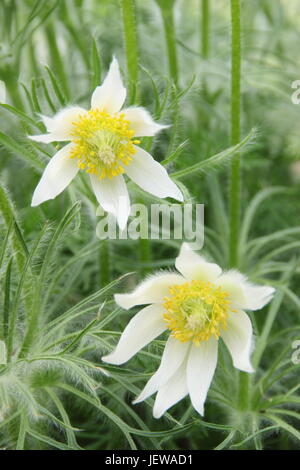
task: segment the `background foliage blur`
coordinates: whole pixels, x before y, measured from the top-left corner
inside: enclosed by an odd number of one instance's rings
[[[205,420],[200,419],[186,399],[158,422],[151,417],[151,398],[144,404],[132,407],[131,400],[157,366],[164,342],[161,338],[123,368],[104,366],[110,377],[104,376],[100,359],[103,352],[111,349],[132,313],[118,310],[110,299],[113,292],[132,288],[140,277],[156,269],[172,267],[180,244],[173,240],[148,242],[116,241],[109,245],[110,270],[103,270],[102,244],[96,237],[96,204],[84,178],[77,178],[69,189],[54,200],[34,209],[30,207],[32,194],[47,161],[55,152],[54,146],[28,141],[27,135],[44,131],[39,114],[52,115],[67,103],[88,107],[91,93],[104,77],[113,54],[117,56],[129,89],[128,103],[146,106],[157,119],[172,126],[153,141],[146,137],[142,143],[160,162],[167,159],[168,169],[179,182],[187,200],[205,204],[205,253],[226,269],[229,264],[228,241],[228,163],[233,153],[229,151],[230,87],[230,9],[228,0],[121,0],[3,0],[0,4],[0,78],[5,84],[6,98],[1,105],[0,156],[1,184],[1,286],[0,301],[3,307],[1,337],[11,361],[6,364],[0,353],[0,446],[4,448],[69,448],[104,449],[127,448],[169,449],[256,448],[299,449],[299,366],[291,363],[292,341],[300,338],[299,315],[299,228],[300,139],[298,121],[300,107],[291,103],[292,81],[300,79],[299,34],[300,3],[296,0],[255,0],[242,2],[242,137],[251,136],[242,147],[242,223],[239,244],[239,268],[255,281],[275,285],[278,290],[272,305],[252,318],[257,338],[256,356],[258,371],[250,384],[248,409],[240,409],[237,403],[238,375],[224,349],[207,405]],[[127,13],[135,3],[137,43],[125,48],[124,23],[135,33]],[[154,199],[130,184],[132,200],[150,203]],[[199,167],[185,175],[180,172],[200,162]],[[31,325],[37,317],[39,328],[32,332]],[[134,269],[136,274],[117,279]],[[217,159],[207,159],[224,151]]]

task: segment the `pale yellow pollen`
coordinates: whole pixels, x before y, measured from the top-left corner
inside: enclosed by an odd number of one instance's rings
[[[70,154],[70,158],[76,158],[78,162],[78,167],[90,174],[96,175],[101,179],[106,177],[111,178],[120,174],[124,173],[126,165],[128,165],[136,151],[134,144],[140,144],[139,139],[132,140],[134,132],[130,127],[130,122],[124,119],[124,113],[111,115],[106,112],[95,109],[88,112],[80,116],[78,120],[73,123],[74,127],[72,134],[72,141],[75,145]]]
[[[208,282],[198,281],[194,280],[180,285],[173,285],[169,287],[169,296],[165,298],[164,307],[166,311],[164,315],[164,319],[173,336],[182,342],[192,341],[198,346],[202,340],[208,340],[212,335],[216,338],[220,337],[221,329],[226,329],[229,306],[228,293]]]

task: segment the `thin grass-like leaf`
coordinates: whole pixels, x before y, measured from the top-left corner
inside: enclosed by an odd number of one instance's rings
[[[255,137],[255,130],[252,130],[240,143],[225,150],[205,160],[199,162],[185,169],[177,171],[171,174],[171,176],[177,179],[201,172],[205,172],[217,169],[227,162],[238,152],[246,151],[247,149],[246,144],[249,144],[251,140]]]

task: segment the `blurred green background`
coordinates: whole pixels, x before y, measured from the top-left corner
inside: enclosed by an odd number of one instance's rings
[[[278,294],[270,307],[252,317],[257,338],[267,333],[268,342],[252,387],[249,409],[240,411],[236,405],[237,375],[224,349],[206,408],[205,421],[201,420],[186,399],[158,422],[151,417],[151,401],[132,408],[131,400],[158,365],[164,341],[159,339],[123,368],[104,367],[112,373],[106,379],[98,369],[102,353],[112,348],[133,312],[115,311],[110,292],[98,296],[109,298],[97,321],[87,332],[86,327],[94,318],[101,301],[92,295],[108,282],[134,270],[134,274],[111,287],[113,291],[128,290],[147,273],[157,269],[173,267],[179,241],[112,241],[109,247],[110,270],[104,270],[102,245],[96,237],[95,201],[83,178],[77,178],[68,190],[55,199],[35,208],[30,207],[32,195],[46,162],[55,152],[55,147],[29,141],[27,135],[44,132],[40,114],[52,115],[65,105],[74,104],[89,108],[91,92],[103,79],[113,55],[118,58],[129,93],[127,104],[144,105],[158,121],[172,125],[153,141],[144,137],[142,144],[160,161],[170,157],[169,172],[175,174],[230,147],[230,2],[226,0],[140,0],[132,1],[96,0],[2,0],[0,4],[0,77],[2,81],[0,149],[1,193],[1,236],[3,247],[1,271],[1,302],[8,317],[18,294],[16,344],[21,342],[26,326],[26,298],[30,299],[41,271],[55,232],[75,201],[82,201],[81,208],[73,206],[71,217],[54,248],[42,279],[41,326],[54,321],[77,304],[78,311],[88,306],[89,310],[54,332],[46,345],[37,331],[33,351],[25,362],[0,369],[0,445],[4,448],[68,448],[105,449],[125,448],[168,449],[254,448],[299,449],[299,368],[291,363],[292,341],[299,338],[299,237],[300,141],[299,128],[300,106],[292,103],[292,83],[300,77],[300,3],[296,0],[242,0],[242,138],[255,128],[255,135],[242,149],[241,233],[238,268],[256,282],[272,284],[278,288]],[[188,202],[204,203],[206,231],[204,253],[225,268],[229,266],[228,239],[228,164],[232,155],[178,180]],[[90,367],[98,402],[85,398],[57,385],[63,380],[85,394],[88,379],[76,370],[47,357],[45,351],[59,355],[75,337],[76,343],[67,353],[87,361],[75,364],[84,371]],[[128,9],[133,7],[136,18],[136,44],[126,44],[124,33]],[[33,269],[17,292],[26,260],[40,233],[41,239],[30,260]],[[130,185],[131,201],[151,203],[153,198]],[[24,401],[25,388],[30,401],[21,412],[18,404]],[[58,346],[53,339],[58,334],[62,338]],[[38,362],[29,362],[38,353]],[[135,37],[135,24],[129,25]],[[8,232],[13,246],[7,242]]]

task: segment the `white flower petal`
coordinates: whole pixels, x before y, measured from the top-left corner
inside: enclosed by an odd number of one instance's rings
[[[221,274],[222,270],[218,265],[213,263],[207,262],[205,258],[195,253],[190,247],[188,243],[183,243],[181,247],[180,253],[175,262],[176,269],[184,276],[188,279],[193,280],[209,281],[213,282]]]
[[[161,164],[154,160],[152,156],[147,152],[139,147],[135,146],[136,152],[132,157],[132,161],[124,169],[128,176],[139,186],[144,190],[158,197],[162,198],[171,197],[180,201],[183,201],[183,195],[175,183],[170,178],[166,170]]]
[[[165,296],[169,294],[169,287],[173,284],[181,284],[187,281],[183,277],[176,273],[166,272],[162,272],[148,278],[139,284],[133,292],[128,294],[116,294],[114,297],[117,304],[125,309],[129,309],[134,306],[138,305],[162,302]]]
[[[231,270],[219,277],[216,284],[223,288],[229,295],[229,297],[234,306],[241,309],[256,310],[260,309],[266,305],[273,297],[275,290],[273,287],[267,286],[260,286],[250,283],[244,275],[237,271]]]
[[[0,103],[1,103],[5,104],[6,102],[6,86],[4,81],[0,80]]]
[[[200,415],[204,415],[204,405],[206,398],[217,364],[218,342],[215,338],[211,337],[209,340],[201,342],[199,346],[193,344],[190,351],[187,363],[187,381],[188,389],[191,400],[193,406]]]
[[[72,143],[65,146],[52,157],[45,169],[40,181],[37,186],[34,192],[31,205],[36,206],[50,199],[54,198],[62,192],[70,183],[76,175],[78,171],[77,160],[69,158],[69,153],[74,145]]]
[[[141,107],[133,107],[122,110],[122,112],[125,116],[125,119],[130,122],[129,128],[135,131],[135,136],[153,136],[160,131],[165,128],[170,126],[160,124],[155,122],[148,111]]]
[[[93,93],[91,101],[91,105],[92,109],[98,108],[109,113],[114,113],[119,111],[123,105],[126,98],[126,88],[124,87],[120,73],[118,62],[116,58],[113,58],[108,73],[101,86],[98,86]]]
[[[53,134],[42,134],[38,135],[28,136],[29,139],[37,142],[46,143],[50,143],[55,141],[59,141],[62,139],[58,139],[54,138]]]
[[[154,393],[158,391],[174,374],[181,365],[185,358],[190,347],[190,343],[188,342],[183,343],[174,338],[170,336],[167,341],[165,347],[161,362],[159,367],[155,374],[151,378],[148,382],[143,390],[137,398],[132,402],[135,404],[145,400]]]
[[[68,141],[72,140],[72,133],[74,129],[74,122],[79,119],[79,117],[85,114],[86,110],[80,107],[76,106],[76,107],[65,108],[59,112],[52,118],[45,116],[41,116],[49,134],[45,134],[33,136],[29,136],[30,139],[36,141],[45,143],[49,143],[55,141]]]
[[[234,366],[238,369],[247,372],[253,372],[254,370],[250,362],[250,358],[252,343],[252,327],[251,320],[245,312],[241,311],[231,312],[228,318],[227,325],[227,329],[221,332],[221,336],[226,345],[229,350],[232,357]]]
[[[149,305],[136,314],[130,321],[122,334],[116,349],[110,354],[102,358],[102,361],[117,365],[125,363],[140,350],[162,333],[166,328],[166,324],[163,318],[163,309],[161,305]]]
[[[159,418],[171,407],[185,397],[188,393],[187,383],[186,376],[186,361],[185,359],[181,365],[173,375],[158,391],[155,401],[153,409],[153,415],[155,418]]]
[[[116,218],[119,226],[122,231],[125,227],[130,213],[130,203],[128,191],[122,175],[115,176],[111,179],[107,178],[100,179],[95,175],[91,175],[90,177],[93,190],[99,203],[103,208],[106,211],[113,214]]]

